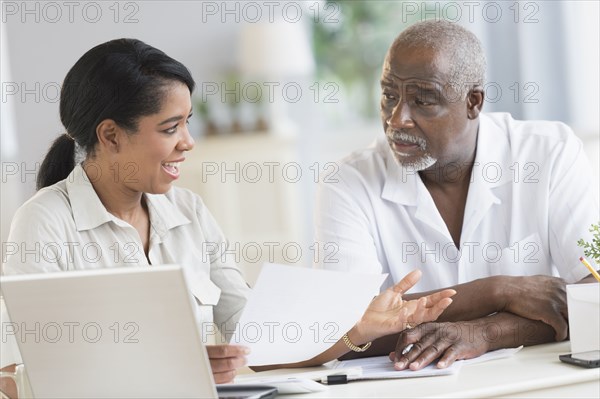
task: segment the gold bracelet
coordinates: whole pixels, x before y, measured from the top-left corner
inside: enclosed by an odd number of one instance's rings
[[[352,343],[349,338],[347,332],[342,338],[343,342],[345,343],[348,348],[355,352],[363,352],[367,350],[371,345],[372,341],[367,343],[360,347]]]

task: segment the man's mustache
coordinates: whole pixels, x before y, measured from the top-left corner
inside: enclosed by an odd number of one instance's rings
[[[387,134],[388,138],[394,141],[406,142],[409,143],[416,144],[421,148],[419,149],[425,150],[427,146],[427,143],[425,139],[411,135],[401,130],[388,130]]]

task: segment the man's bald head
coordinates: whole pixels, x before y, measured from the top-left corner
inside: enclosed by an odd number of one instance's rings
[[[459,25],[443,20],[427,20],[410,26],[399,35],[392,44],[388,52],[388,58],[390,52],[400,47],[409,49],[426,48],[441,53],[449,63],[449,84],[463,99],[474,86],[483,86],[486,67],[485,56],[480,42],[474,34]]]

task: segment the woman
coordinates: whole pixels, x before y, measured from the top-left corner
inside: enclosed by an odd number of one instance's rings
[[[222,261],[221,253],[206,256],[201,250],[208,241],[225,250],[225,237],[199,197],[188,190],[171,186],[179,176],[179,165],[195,144],[186,125],[192,113],[191,95],[195,83],[186,67],[159,50],[135,39],[118,39],[96,46],[81,57],[66,76],[61,93],[60,118],[67,132],[54,141],[40,168],[37,193],[18,210],[12,222],[9,242],[35,244],[37,256],[34,262],[19,255],[9,256],[3,270],[7,274],[176,263],[182,266],[192,293],[196,297],[198,318],[202,322],[213,322],[231,331],[244,306],[249,289],[236,266]],[[450,303],[451,290],[403,304],[401,294],[417,282],[421,274],[413,272],[392,289],[377,297],[357,325],[328,351],[300,365],[316,364],[331,360],[376,338],[402,330],[408,322],[414,324],[435,319]],[[236,369],[244,365],[247,348],[236,345],[209,345],[208,350],[215,381],[221,383],[232,381]]]

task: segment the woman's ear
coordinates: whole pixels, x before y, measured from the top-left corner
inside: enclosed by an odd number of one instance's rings
[[[112,119],[106,119],[101,121],[96,128],[96,133],[98,140],[98,144],[103,148],[109,152],[114,153],[119,153],[120,142],[122,134],[122,130]]]
[[[476,86],[471,89],[467,95],[467,114],[469,119],[476,119],[481,111],[483,106],[485,94],[484,90],[482,86]]]

